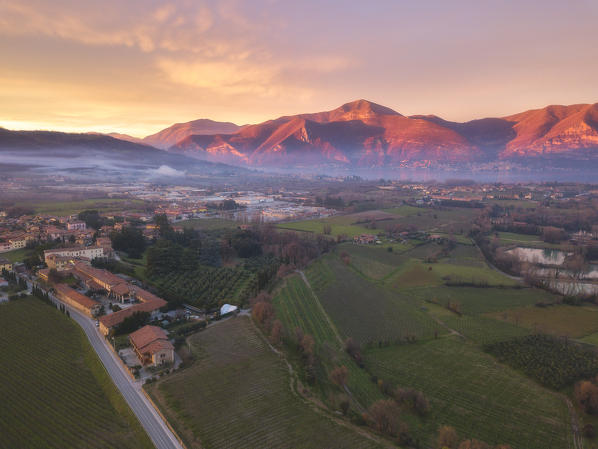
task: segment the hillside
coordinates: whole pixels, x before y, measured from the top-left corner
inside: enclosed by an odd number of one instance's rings
[[[531,159],[541,164],[554,156],[598,162],[598,105],[551,106],[502,118],[488,118],[461,123],[447,121],[435,115],[416,115],[407,117],[389,108],[364,100],[356,100],[329,111],[288,116],[245,127],[232,134],[197,133],[188,135],[169,148],[171,152],[180,153],[202,159],[238,165],[271,166],[306,166],[316,164],[357,167],[430,166],[437,164],[462,165],[510,160]]]
[[[111,174],[126,172],[148,173],[171,176],[178,174],[177,170],[204,172],[212,173],[238,171],[239,169],[190,158],[160,150],[148,145],[130,142],[99,134],[89,133],[69,133],[46,131],[12,131],[0,127],[0,153],[2,157],[0,167],[5,164],[29,168],[77,171],[89,175],[105,176]]]
[[[234,123],[228,122],[220,122],[207,119],[199,119],[188,122],[175,124],[157,133],[153,134],[141,139],[141,142],[161,149],[165,149],[173,145],[190,135],[197,134],[202,134],[206,135],[215,134],[232,134],[239,131],[240,127]]]

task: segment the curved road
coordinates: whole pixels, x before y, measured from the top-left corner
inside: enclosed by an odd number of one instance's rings
[[[135,382],[126,371],[121,361],[109,347],[108,343],[95,325],[95,321],[84,315],[66,304],[71,317],[80,325],[114,383],[144,428],[157,449],[184,449],[181,444],[145,395],[139,382]],[[64,304],[52,295],[50,296],[54,301]],[[30,289],[31,282],[25,278],[28,283]]]

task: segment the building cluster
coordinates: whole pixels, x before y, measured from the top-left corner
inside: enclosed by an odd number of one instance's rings
[[[38,275],[42,280],[49,281],[50,270],[53,268],[62,275],[71,274],[83,284],[88,291],[99,293],[104,293],[112,300],[122,303],[134,303],[131,306],[99,318],[100,328],[103,334],[107,335],[127,318],[137,312],[146,312],[153,316],[157,315],[159,310],[167,304],[165,300],[138,286],[106,270],[94,267],[89,263],[95,258],[104,256],[103,247],[99,246],[83,247],[62,248],[44,251],[45,260],[49,268],[39,270]],[[56,289],[58,297],[90,316],[95,316],[99,313],[101,306],[98,302],[62,284],[57,284]]]
[[[8,218],[5,213],[0,218],[0,253],[25,248],[29,244],[35,242],[69,242],[81,245],[86,245],[91,243],[94,235],[94,231],[87,228],[85,222],[78,220],[75,216],[59,217],[44,215],[24,215],[17,218]]]

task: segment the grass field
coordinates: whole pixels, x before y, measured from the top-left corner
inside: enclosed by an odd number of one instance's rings
[[[0,258],[4,258],[8,260],[13,263],[23,261],[27,257],[33,254],[33,250],[26,248],[19,249],[10,251],[4,253],[0,253]]]
[[[446,308],[435,304],[426,304],[426,308],[430,314],[437,318],[447,326],[478,345],[482,345],[521,336],[528,335],[530,331],[512,324],[482,316],[477,316],[465,315],[459,316]]]
[[[75,201],[51,201],[36,203],[19,203],[18,206],[29,208],[33,209],[35,213],[61,216],[75,214],[85,210],[97,210],[102,212],[135,211],[140,211],[144,203],[142,200],[132,199],[100,198],[95,199],[90,199]]]
[[[376,443],[332,421],[328,416],[317,413],[299,397],[291,391],[287,366],[270,349],[256,332],[247,318],[241,317],[219,323],[189,338],[192,353],[196,359],[190,367],[151,384],[147,388],[189,448],[346,448],[364,448],[377,447]]]
[[[548,307],[523,307],[510,309],[505,311],[488,314],[489,317],[505,321],[539,332],[562,336],[568,336],[574,338],[580,338],[598,332],[598,307],[594,306],[582,306],[557,305]]]
[[[511,246],[515,245],[519,246],[537,248],[564,249],[568,248],[567,241],[560,244],[553,244],[542,241],[540,236],[506,232],[498,232],[499,244],[501,246]]]
[[[323,234],[325,224],[331,226],[331,235],[335,237],[341,235],[351,238],[357,235],[364,234],[376,234],[380,229],[369,229],[365,227],[366,223],[362,224],[353,224],[357,219],[351,215],[344,215],[340,216],[335,216],[324,219],[319,219],[299,221],[278,224],[277,227],[281,229],[293,230],[307,232],[318,233]]]
[[[55,448],[153,448],[152,444],[139,423],[110,379],[80,328],[72,321],[55,309],[34,298],[27,298],[0,305],[0,364],[2,371],[0,386],[0,448],[14,449]]]
[[[323,258],[322,262],[326,263],[333,276],[334,281],[329,281],[324,287],[317,290],[318,295],[325,310],[335,323],[343,337],[351,337],[361,343],[384,341],[393,341],[413,336],[420,338],[424,338],[432,336],[436,330],[440,330],[437,325],[427,314],[416,307],[410,302],[392,292],[380,287],[358,275],[353,270],[342,263],[337,255],[332,254]],[[309,279],[313,272],[308,272]]]
[[[442,285],[446,282],[460,282],[476,284],[482,284],[490,286],[515,286],[519,285],[518,281],[513,280],[497,271],[485,266],[458,265],[453,263],[446,263],[442,262],[433,264],[425,263],[418,259],[411,259],[404,263],[387,281],[388,284],[398,289],[415,287],[436,286]]]
[[[432,301],[444,306],[455,302],[459,303],[461,312],[470,315],[504,311],[508,309],[534,305],[539,302],[554,303],[559,297],[543,290],[532,288],[524,288],[518,289],[506,288],[449,287],[442,286],[440,287],[424,287],[402,291],[406,294],[425,301]]]
[[[526,377],[498,363],[472,345],[461,341],[456,337],[446,337],[426,342],[371,350],[366,353],[366,366],[377,376],[396,385],[420,389],[432,403],[430,415],[410,431],[424,442],[423,447],[430,447],[434,444],[437,428],[442,425],[452,425],[462,438],[476,438],[491,444],[508,443],[515,449],[564,449],[570,447],[568,411],[564,401]]]

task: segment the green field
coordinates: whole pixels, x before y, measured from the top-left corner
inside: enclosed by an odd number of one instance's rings
[[[32,254],[33,254],[33,250],[26,248],[14,250],[3,253],[0,253],[0,258],[4,258],[8,260],[13,263],[18,262],[22,262],[26,258]]]
[[[327,415],[317,412],[291,389],[288,369],[284,362],[269,348],[247,318],[241,317],[219,323],[189,338],[191,351],[196,359],[190,367],[160,380],[146,387],[189,448],[340,448],[363,448],[378,447],[375,442],[364,437],[349,428],[336,423]]]
[[[0,365],[2,369],[0,384],[0,448],[14,449],[55,448],[153,448],[152,444],[139,423],[110,379],[81,329],[72,321],[56,309],[32,297],[0,305]]]
[[[580,338],[598,332],[598,307],[594,306],[583,306],[556,305],[548,307],[523,307],[510,309],[506,311],[489,314],[490,317],[509,322],[538,332],[561,336],[568,336],[574,338]]]
[[[570,447],[569,418],[565,401],[512,369],[499,364],[471,344],[462,341],[457,337],[445,337],[427,342],[369,350],[366,354],[366,366],[379,378],[405,388],[415,388],[422,391],[431,402],[431,414],[411,431],[428,447],[434,444],[437,428],[443,424],[455,427],[461,438],[476,438],[491,444],[508,443],[515,449],[562,449]]]
[[[343,337],[351,337],[362,344],[370,342],[375,343],[379,341],[394,341],[411,337],[424,338],[432,336],[436,330],[440,330],[437,325],[430,317],[404,298],[369,281],[358,275],[350,268],[344,265],[336,254],[332,254],[323,259],[332,273],[334,280],[324,287],[316,291],[325,310],[335,323]]]
[[[326,316],[321,310],[321,306],[317,297],[312,292],[299,275],[294,275],[286,279],[285,284],[275,298],[274,303],[276,311],[276,317],[280,319],[286,329],[291,332],[297,327],[314,337],[317,345],[327,342],[339,347],[344,343],[335,327],[328,321]]]
[[[100,198],[95,199],[90,199],[74,201],[50,201],[35,203],[19,203],[18,206],[33,209],[35,213],[42,214],[62,216],[74,214],[78,213],[84,210],[97,210],[103,212],[117,212],[126,210],[127,212],[141,211],[144,203],[142,200],[132,199]]]
[[[296,328],[300,328],[304,333],[312,335],[316,343],[316,350],[322,362],[321,373],[324,379],[328,379],[328,372],[338,365],[344,364],[349,370],[348,387],[360,404],[366,406],[381,396],[376,386],[371,382],[367,373],[358,367],[348,356],[343,349],[343,340],[336,328],[322,308],[318,299],[298,274],[287,278],[284,285],[275,297],[273,302],[276,313],[276,318],[280,320],[289,333],[293,333]],[[321,394],[324,398],[330,391],[330,385],[318,385]]]
[[[462,313],[473,315],[504,311],[515,307],[532,306],[537,303],[553,303],[557,301],[557,296],[543,290],[532,288],[488,288],[439,286],[441,287],[423,287],[411,289],[404,289],[402,293],[424,301],[432,301],[446,307],[449,303],[458,303]]]
[[[351,238],[356,235],[363,234],[376,234],[391,226],[397,225],[410,226],[415,226],[418,230],[445,233],[453,232],[456,238],[462,238],[464,243],[469,243],[469,239],[463,237],[469,230],[475,216],[480,213],[480,209],[464,208],[445,208],[441,209],[421,208],[410,206],[400,206],[400,207],[382,210],[376,210],[346,215],[338,215],[322,219],[305,220],[278,224],[278,228],[305,232],[322,233],[325,225],[331,225],[331,235],[335,237],[341,235]],[[367,227],[371,222],[375,222],[375,228]]]
[[[465,315],[459,316],[453,312],[445,308],[435,304],[426,304],[426,308],[430,314],[434,316],[451,329],[457,332],[467,339],[479,345],[487,344],[505,340],[510,338],[528,335],[530,331],[512,324],[482,316],[477,316]]]
[[[277,227],[281,229],[292,230],[306,232],[318,233],[323,234],[325,225],[331,225],[331,235],[335,237],[341,235],[351,238],[357,235],[364,234],[377,234],[381,229],[370,229],[365,227],[366,223],[362,224],[355,224],[356,218],[351,215],[345,215],[341,216],[335,216],[324,219],[319,219],[299,221],[278,224]]]

